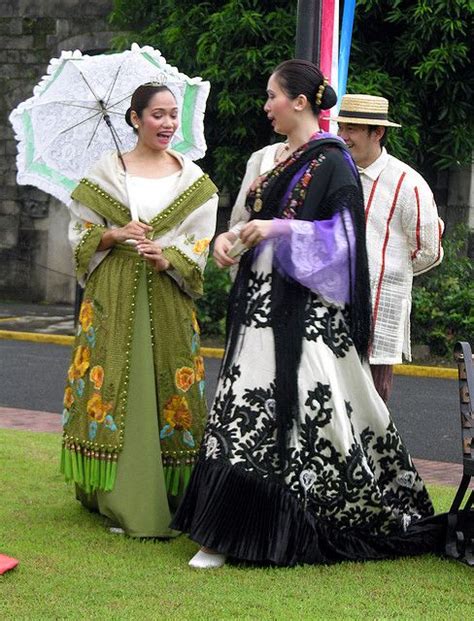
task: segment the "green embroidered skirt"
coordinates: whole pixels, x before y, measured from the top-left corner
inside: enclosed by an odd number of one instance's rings
[[[150,333],[150,323],[145,274],[143,271],[136,294],[136,311],[130,361],[130,373],[124,442],[124,447],[118,458],[116,479],[114,489],[108,492],[98,491],[87,494],[77,486],[77,497],[86,507],[98,511],[112,520],[113,524],[124,529],[128,535],[135,537],[172,537],[180,533],[169,528],[173,510],[179,499],[172,496],[168,498],[162,463],[159,430],[157,390]]]

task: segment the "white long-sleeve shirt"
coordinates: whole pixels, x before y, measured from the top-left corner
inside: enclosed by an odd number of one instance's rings
[[[367,233],[367,245],[372,296],[374,335],[370,359],[371,364],[396,364],[402,362],[402,356],[411,361],[410,332],[411,295],[413,276],[429,270],[441,262],[443,255],[441,240],[443,224],[439,217],[432,193],[427,183],[415,170],[391,155],[383,148],[381,156],[365,169],[359,170],[364,193]]]

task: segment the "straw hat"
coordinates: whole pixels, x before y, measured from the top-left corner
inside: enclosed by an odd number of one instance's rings
[[[338,122],[345,123],[397,127],[402,126],[389,120],[388,119],[389,101],[383,97],[360,94],[355,94],[351,95],[347,94],[342,97],[341,106],[338,116],[333,119]]]

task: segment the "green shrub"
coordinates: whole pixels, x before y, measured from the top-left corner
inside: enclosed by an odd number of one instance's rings
[[[412,324],[412,338],[414,342],[429,345],[431,353],[438,356],[445,356],[451,353],[454,343],[460,339],[474,343],[474,290],[473,286],[474,268],[473,261],[467,257],[465,253],[468,230],[466,226],[460,225],[451,236],[443,240],[444,258],[440,266],[414,280]]]
[[[204,276],[204,296],[197,301],[198,316],[201,327],[202,336],[224,336],[225,332],[225,320],[227,308],[227,300],[231,282],[228,270],[222,270],[217,267],[211,256],[207,263]]]

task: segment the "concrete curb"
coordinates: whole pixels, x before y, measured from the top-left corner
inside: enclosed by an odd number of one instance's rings
[[[40,343],[55,344],[65,346],[71,346],[74,342],[74,337],[69,335],[49,334],[29,332],[21,332],[9,330],[0,330],[0,339],[26,341]],[[458,376],[457,369],[452,368],[421,366],[407,364],[403,365],[394,365],[394,373],[398,375],[447,379],[457,379]],[[201,353],[204,357],[222,359],[224,350],[220,348],[201,347]]]

